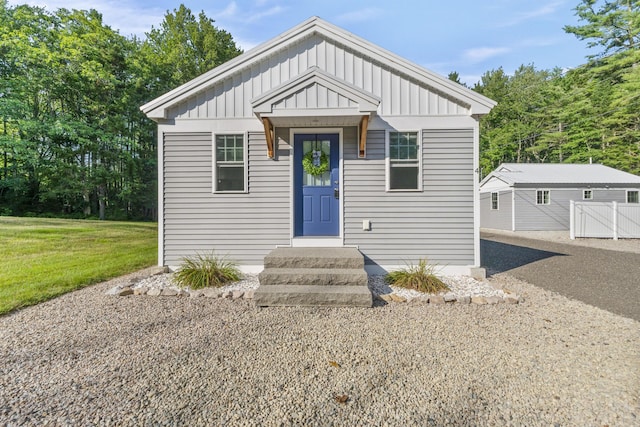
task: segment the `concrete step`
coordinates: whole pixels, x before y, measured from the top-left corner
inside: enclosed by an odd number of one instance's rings
[[[336,268],[332,269],[324,268],[274,268],[270,267],[263,270],[259,275],[260,286],[290,285],[311,286],[315,285],[322,286],[362,286],[367,287],[368,277],[366,271],[362,268]]]
[[[291,248],[277,248],[270,252],[264,259],[264,265],[265,269],[272,268],[318,268],[335,269],[364,268],[364,256],[355,248],[332,247],[320,248],[293,247]]]
[[[260,307],[271,306],[320,306],[343,307],[372,307],[373,302],[372,295],[366,286],[333,286],[311,285],[281,285],[261,286],[256,290],[253,300],[256,306]]]

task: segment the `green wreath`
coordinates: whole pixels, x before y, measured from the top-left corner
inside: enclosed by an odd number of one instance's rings
[[[312,176],[317,177],[322,175],[329,170],[329,160],[326,154],[322,151],[320,151],[320,161],[318,165],[314,165],[314,157],[313,159],[314,150],[310,150],[303,158],[302,163],[304,171]]]

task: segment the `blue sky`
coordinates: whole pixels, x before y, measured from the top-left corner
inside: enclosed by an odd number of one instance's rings
[[[451,71],[457,71],[464,82],[471,85],[478,81],[483,73],[501,66],[510,75],[521,64],[533,64],[540,69],[559,67],[565,69],[583,65],[586,55],[593,53],[586,48],[586,43],[563,31],[563,25],[574,25],[578,23],[573,10],[580,0],[460,0],[456,1],[416,0],[399,1],[379,0],[222,0],[218,1],[184,0],[184,4],[196,14],[203,10],[207,16],[215,20],[217,26],[230,32],[238,44],[246,50],[272,38],[312,16],[318,16],[407,59],[440,74],[446,75]],[[21,1],[9,0],[10,4],[26,3],[45,7],[51,11],[61,7],[81,9],[94,8],[103,14],[104,22],[124,35],[136,34],[140,36],[161,22],[166,11],[179,7],[180,1],[152,0],[25,0]]]

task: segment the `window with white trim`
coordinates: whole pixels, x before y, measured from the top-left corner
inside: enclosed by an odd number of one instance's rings
[[[536,204],[539,205],[549,205],[550,203],[550,190],[537,190],[536,193]]]
[[[224,134],[215,136],[215,161],[214,176],[215,192],[246,192],[246,157],[245,150],[244,135],[240,134]]]
[[[592,200],[593,198],[593,194],[592,190],[583,190],[583,200]]]
[[[497,192],[492,192],[491,195],[491,210],[498,210],[499,208],[499,193]]]
[[[640,190],[627,190],[626,197],[627,204],[628,203],[640,203]]]
[[[388,168],[387,173],[389,190],[420,190],[421,186],[420,144],[418,138],[419,132],[389,132],[388,137]]]

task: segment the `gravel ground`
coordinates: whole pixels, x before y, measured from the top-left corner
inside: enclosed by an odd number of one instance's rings
[[[488,282],[479,281],[467,276],[451,275],[452,276],[438,276],[450,289],[439,293],[453,298],[478,296],[487,297],[493,296],[504,298],[507,294],[501,289],[497,289]],[[369,275],[368,286],[371,292],[376,296],[394,293],[405,298],[409,301],[416,299],[424,300],[429,295],[414,290],[388,285],[385,281],[383,276]],[[167,274],[156,274],[136,282],[131,288],[135,289],[173,289],[177,291],[181,289],[173,280],[173,273]],[[259,286],[259,275],[245,274],[241,280],[219,288],[219,292],[231,292],[237,290],[243,291],[256,290]],[[116,295],[123,285],[116,285],[107,292]],[[188,287],[183,290],[191,292]]]
[[[483,228],[481,231],[483,235],[496,235],[513,236],[541,240],[578,246],[583,246],[623,252],[627,252],[640,253],[640,239],[622,239],[616,240],[610,239],[582,238],[570,239],[570,235],[569,231],[512,231],[492,229],[487,229]]]
[[[111,296],[104,293],[121,281],[131,281],[131,276],[99,284],[0,318],[0,425],[389,425],[424,425],[631,426],[640,423],[640,324],[502,275],[491,278],[493,285],[508,288],[526,297],[520,305],[431,305],[420,303],[394,303],[369,309],[293,308],[255,309],[249,301],[214,298]]]

